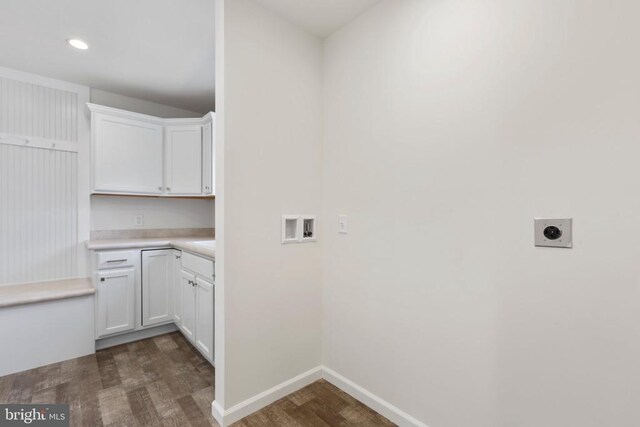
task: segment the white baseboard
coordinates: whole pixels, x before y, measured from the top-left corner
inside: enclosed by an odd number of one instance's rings
[[[322,378],[329,382],[401,427],[428,427],[428,426],[367,390],[327,367],[319,366],[297,376],[236,405],[225,411],[216,400],[212,405],[212,415],[221,427],[226,427],[286,396]]]
[[[212,404],[212,415],[220,427],[227,427],[224,423],[224,409],[220,406],[218,402],[214,400]]]
[[[334,371],[326,367],[322,367],[322,371],[324,379],[342,390],[396,424],[401,427],[427,427],[427,425],[409,415],[381,398],[355,383],[351,381]]]
[[[216,401],[213,402],[212,409],[212,415],[221,427],[226,427],[239,420],[300,389],[322,378],[322,368],[319,366],[286,381],[244,401],[232,407],[225,411]]]

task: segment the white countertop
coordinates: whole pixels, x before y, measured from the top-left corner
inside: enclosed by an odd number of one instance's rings
[[[0,307],[5,307],[59,300],[64,299],[95,294],[95,290],[89,278],[73,278],[41,282],[18,284],[0,286]]]
[[[207,237],[173,237],[151,238],[134,238],[120,239],[98,240],[89,240],[86,244],[87,248],[91,250],[105,250],[143,248],[149,248],[172,247],[190,252],[211,259],[215,259],[215,240],[211,236]]]

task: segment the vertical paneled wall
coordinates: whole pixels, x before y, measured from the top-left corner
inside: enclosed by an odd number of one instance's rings
[[[0,77],[0,132],[16,135],[21,135],[61,141],[76,142],[78,130],[78,97],[77,93],[62,90]]]
[[[0,285],[15,283],[48,280],[77,276],[79,242],[78,229],[78,152],[75,144],[78,140],[79,100],[76,92],[0,77],[0,147]],[[41,142],[64,142],[65,151],[51,148],[43,148],[44,144],[19,144],[20,138],[37,138]]]
[[[76,275],[77,255],[77,153],[36,148],[0,144],[0,284],[44,280],[57,278],[72,277]]]

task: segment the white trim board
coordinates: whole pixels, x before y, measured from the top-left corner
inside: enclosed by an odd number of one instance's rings
[[[127,119],[132,119],[146,123],[163,126],[172,125],[203,125],[214,118],[214,113],[210,112],[204,115],[200,118],[165,118],[121,109],[87,102],[86,107],[90,113],[96,112]]]
[[[322,367],[318,366],[293,378],[273,387],[230,408],[225,410],[214,400],[212,407],[212,415],[221,427],[226,427],[282,398],[322,378]]]
[[[99,339],[95,340],[95,346],[96,350],[100,350],[111,347],[132,342],[150,338],[161,335],[177,331],[180,329],[173,322],[170,323],[136,331]]]
[[[60,90],[68,91],[77,93],[88,101],[90,97],[90,88],[87,86],[81,85],[66,81],[47,77],[37,74],[25,72],[10,68],[0,66],[0,76],[3,77],[14,80],[21,81],[43,86]]]
[[[6,133],[0,132],[0,144],[4,144],[34,148],[56,150],[60,151],[77,152],[79,151],[79,143],[64,141],[33,137],[19,136]]]
[[[367,406],[401,427],[428,427],[427,425],[418,420],[386,401],[369,391],[327,367],[322,367],[323,378],[327,381],[353,397]]]
[[[401,427],[428,427],[427,425],[362,387],[327,367],[318,366],[238,404],[225,411],[217,401],[212,403],[212,415],[221,427],[226,427],[282,398],[320,379],[324,379],[375,411]]]

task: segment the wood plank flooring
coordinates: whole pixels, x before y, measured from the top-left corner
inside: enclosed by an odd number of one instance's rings
[[[233,427],[265,427],[272,426],[297,427],[358,426],[366,427],[389,426],[396,426],[394,424],[379,414],[324,380],[320,380],[298,391],[293,393],[234,424]]]
[[[211,405],[214,395],[214,369],[186,340],[179,332],[164,335],[99,351],[95,354],[7,376],[0,378],[0,403],[68,403],[70,407],[70,418],[72,426],[206,426],[217,425],[211,415]]]
[[[0,378],[0,403],[68,403],[70,407],[71,426],[111,427],[162,426],[218,426],[211,414],[211,403],[214,398],[214,369],[186,340],[179,332],[156,337],[99,351],[95,354],[7,376]],[[321,380],[282,399],[235,424],[234,427],[291,426],[390,426],[395,425],[326,381]]]

